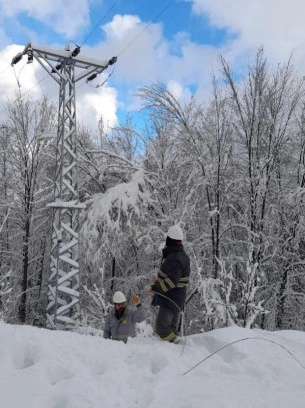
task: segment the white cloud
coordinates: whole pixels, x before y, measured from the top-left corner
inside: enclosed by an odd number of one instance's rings
[[[202,95],[209,85],[212,66],[221,50],[213,47],[194,43],[185,32],[177,33],[170,43],[164,36],[162,23],[146,25],[136,16],[124,15],[116,15],[110,22],[101,27],[107,37],[99,44],[91,47],[84,45],[80,54],[102,60],[109,59],[113,56],[118,56],[118,60],[114,67],[110,67],[92,83],[93,86],[103,80],[114,68],[114,72],[105,87],[98,89],[89,87],[85,85],[77,84],[77,119],[89,126],[96,126],[101,114],[103,114],[105,124],[112,126],[118,124],[117,113],[117,108],[121,106],[130,111],[139,107],[139,102],[135,97],[138,87],[160,81],[174,87],[175,92],[181,92],[185,97],[189,96],[191,87],[202,89]],[[21,73],[23,92],[32,87],[35,95],[39,97],[42,91],[57,102],[58,96],[58,88],[51,77],[36,86],[38,80],[48,74],[34,60],[34,66],[38,67],[34,73],[32,66],[23,69],[30,73],[26,76]],[[16,89],[16,80],[11,69],[10,74],[10,81],[4,80],[3,86],[5,90],[3,94],[11,91],[13,83]],[[7,47],[6,52],[6,63],[9,63],[18,50]],[[16,65],[16,70],[21,68],[21,63]],[[18,51],[22,50],[21,46]]]
[[[176,90],[180,87],[185,95],[189,95],[189,87],[206,87],[211,69],[211,61],[216,59],[219,50],[212,47],[193,43],[185,32],[178,33],[171,42],[164,38],[163,25],[159,23],[147,25],[138,16],[126,15],[115,15],[110,22],[101,27],[106,37],[101,43],[91,47],[83,45],[81,55],[90,56],[96,59],[106,60],[118,55],[118,62],[104,72],[107,76],[114,68],[114,72],[106,86],[100,89],[92,89],[85,85],[78,90],[79,83],[77,86],[77,106],[82,108],[77,110],[77,119],[87,124],[95,125],[95,121],[103,114],[105,122],[112,126],[118,123],[117,114],[117,107],[122,106],[131,112],[135,107],[139,108],[139,103],[135,97],[137,87],[150,84],[157,81],[175,84]],[[52,78],[43,81],[41,85],[34,85],[47,74],[39,65],[35,73],[29,67],[23,68],[30,72],[26,77],[21,74],[23,91],[32,87],[34,94],[39,97],[42,91],[57,101],[58,97],[57,87]],[[16,89],[16,80],[11,69],[9,81],[4,80],[5,94],[14,85]],[[17,50],[7,48],[6,62],[10,63],[12,56],[16,54]],[[99,76],[91,85],[102,81],[105,76]],[[46,14],[51,13],[52,7],[48,6]],[[21,64],[16,64],[16,70],[21,69]],[[171,50],[175,50],[175,54],[171,54]],[[34,61],[36,68],[38,63]],[[21,46],[18,51],[22,50]]]
[[[4,104],[9,99],[13,101],[20,95],[30,95],[35,98],[41,98],[43,94],[47,95],[50,100],[58,101],[59,87],[52,77],[34,60],[33,64],[27,64],[27,58],[25,55],[20,62],[12,67],[10,65],[13,57],[18,53],[23,51],[24,47],[14,45],[6,47],[0,54],[0,120],[5,120],[5,113]],[[80,86],[76,85],[76,114],[77,120],[92,129],[97,128],[98,121],[103,114],[105,126],[111,127],[117,124],[116,112],[118,103],[117,96],[117,91],[106,84],[100,88],[93,88],[84,83]],[[107,77],[102,75],[98,77],[100,82]]]
[[[177,35],[171,44],[164,38],[162,24],[152,24],[148,27],[136,16],[124,16],[116,15],[109,23],[104,25],[102,29],[106,35],[106,39],[101,43],[92,47],[86,46],[82,47],[81,55],[94,57],[96,59],[106,60],[118,54],[118,60],[114,67],[110,67],[92,83],[93,86],[103,80],[114,69],[113,75],[102,89],[91,88],[85,84],[78,83],[76,88],[77,96],[77,119],[87,125],[96,126],[101,114],[103,114],[105,125],[112,126],[118,124],[117,113],[117,107],[122,106],[131,112],[135,107],[139,109],[139,102],[135,97],[138,86],[146,85],[158,81],[175,84],[175,89],[181,88],[186,95],[190,92],[187,88],[191,85],[200,85],[204,76],[208,76],[210,71],[210,59],[215,57],[215,50],[192,43],[186,35]],[[15,66],[16,72],[19,77],[21,86],[21,93],[27,92],[30,88],[35,97],[40,97],[44,93],[54,100],[58,101],[58,86],[50,76],[38,85],[39,80],[49,76],[34,59],[34,65],[26,65],[26,56],[22,61]],[[9,67],[0,80],[1,99],[9,95],[13,97],[15,92],[18,88],[13,68]],[[23,47],[10,46],[1,52],[0,74],[2,65],[9,65],[13,56],[18,52],[23,50]],[[181,49],[181,55],[172,55],[170,49]]]
[[[0,49],[6,45],[9,41],[9,38],[6,33],[4,29],[2,28],[4,27],[0,27]]]
[[[16,66],[12,67],[10,65],[13,57],[25,48],[17,45],[9,45],[0,54],[0,101],[3,103],[9,99],[13,100],[17,98],[17,95],[22,94],[26,95],[27,91],[31,90],[31,94],[35,97],[39,97],[40,90],[39,86],[35,86],[38,82],[32,65],[27,63],[27,59],[23,58]],[[4,114],[2,106],[0,109],[0,118],[2,118]]]
[[[135,28],[141,28],[141,21],[138,16],[128,15],[115,15],[112,20],[112,21],[108,23],[103,26],[103,30],[106,34],[109,40],[118,40],[116,41],[126,40],[126,36],[134,35]]]
[[[180,83],[173,80],[170,80],[167,85],[167,87],[169,91],[174,97],[175,99],[179,101],[182,100],[186,100],[190,98],[191,94],[188,88],[184,88]]]
[[[103,117],[104,126],[104,130],[107,131],[107,128],[115,127],[118,123],[116,113],[118,101],[117,100],[117,91],[113,88],[105,86],[105,87],[95,90],[91,92],[87,92],[77,98],[77,118],[79,121],[84,123],[92,128],[97,128],[97,125],[100,118]]]
[[[115,55],[119,57],[115,67],[114,74],[110,81],[118,86],[127,86],[134,91],[129,93],[133,99],[137,86],[146,85],[158,81],[166,83],[172,80],[184,86],[196,86],[205,85],[209,79],[213,61],[215,61],[220,51],[214,47],[202,45],[191,42],[185,33],[177,34],[170,43],[164,36],[162,24],[151,24],[149,27],[134,16],[120,16],[116,15],[111,22],[103,26],[102,30],[106,33],[106,41],[93,47],[87,47],[82,51],[92,57],[98,55],[102,58],[109,58]],[[172,54],[170,50],[181,51],[178,55]]]
[[[118,56],[118,62],[104,72],[106,76],[114,69],[114,73],[104,87],[99,89],[82,86],[77,92],[77,105],[81,107],[77,112],[77,118],[94,126],[97,119],[103,114],[105,122],[112,126],[118,122],[117,111],[120,106],[129,111],[139,107],[139,102],[135,97],[138,87],[160,81],[172,87],[176,93],[187,97],[195,88],[202,99],[206,99],[209,92],[211,73],[214,68],[217,72],[217,61],[220,53],[233,63],[242,61],[244,63],[254,54],[260,45],[264,44],[268,58],[275,62],[286,60],[294,49],[294,63],[301,71],[303,76],[305,60],[303,45],[303,23],[302,19],[305,3],[297,0],[292,0],[288,6],[286,1],[260,0],[253,2],[241,0],[192,0],[194,12],[209,17],[211,24],[220,29],[226,28],[231,34],[223,44],[214,46],[192,41],[190,35],[184,31],[184,27],[169,39],[165,38],[162,23],[154,23],[148,24],[135,15],[116,15],[106,24],[100,27],[103,34],[101,42],[93,46],[83,45],[80,55],[89,56],[101,60],[109,59],[113,56]],[[43,6],[38,1],[29,0],[25,7],[22,0],[9,3],[6,1],[0,5],[7,13],[18,13],[21,9],[40,19],[46,18],[47,23],[58,29],[59,20],[67,22],[65,30],[72,33],[83,22],[87,22],[89,1],[81,0],[65,6],[64,0],[58,0]],[[57,101],[58,97],[58,90],[52,78],[43,81],[41,85],[34,85],[47,73],[36,63],[36,72],[26,65],[20,73],[21,92],[32,87],[32,93],[39,97],[42,91]],[[9,68],[0,79],[0,100],[18,90],[13,68]],[[0,73],[4,62],[9,64],[17,49],[7,47],[1,54]],[[102,82],[104,75],[99,75],[92,85]],[[21,65],[17,64],[16,71],[20,70]],[[52,48],[52,43],[45,43]]]
[[[165,43],[163,36],[161,24],[153,24],[148,27],[136,16],[122,15],[115,15],[110,23],[104,25],[102,28],[106,35],[106,41],[91,49],[92,52],[98,55],[118,56],[118,61],[116,65],[116,74],[121,76],[122,79],[134,82],[144,81],[147,77],[155,81],[160,71],[160,65],[156,53],[160,45]]]
[[[296,59],[301,58],[304,51],[304,25],[305,3],[303,0],[257,0],[253,1],[237,0],[190,0],[193,5],[193,9],[196,14],[208,15],[211,24],[220,29],[224,28],[228,29],[231,33],[235,33],[237,37],[230,45],[235,48],[235,54],[240,54],[250,49],[256,49],[263,44],[267,55],[275,59],[286,60],[294,50]]]
[[[8,17],[9,18],[13,17],[18,18],[19,13],[24,13],[30,17],[35,19],[52,28],[57,32],[71,39],[75,37],[79,30],[83,30],[89,23],[89,10],[90,0],[72,0],[74,1],[58,0],[49,1],[29,0],[26,1],[22,0],[1,0],[0,13],[1,19]]]

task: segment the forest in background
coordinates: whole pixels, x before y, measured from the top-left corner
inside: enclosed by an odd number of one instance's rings
[[[191,259],[191,277],[185,311],[185,333],[190,334],[236,324],[242,327],[256,327],[269,330],[292,329],[305,331],[305,244],[304,240],[305,128],[304,80],[295,73],[291,60],[276,67],[270,67],[262,49],[258,49],[255,61],[248,66],[242,78],[233,71],[228,62],[220,57],[218,72],[212,76],[212,98],[203,104],[194,97],[186,102],[179,101],[164,84],[156,83],[139,89],[138,96],[142,101],[146,119],[144,128],[139,133],[131,118],[105,135],[101,121],[97,135],[82,127],[77,131],[79,192],[80,200],[87,204],[80,218],[80,266],[82,324],[101,329],[114,291],[122,290],[128,295],[139,292],[148,311],[148,320],[153,321],[155,311],[150,306],[150,297],[144,292],[158,271],[167,228],[179,221],[185,235],[184,246]],[[7,120],[0,125],[0,318],[8,322],[44,326],[50,257],[52,214],[47,205],[53,198],[56,158],[55,138],[43,136],[57,130],[57,106],[46,98],[39,101],[19,96],[16,100],[7,102]]]

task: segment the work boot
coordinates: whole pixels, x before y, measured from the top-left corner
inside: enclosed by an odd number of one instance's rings
[[[172,342],[175,344],[179,344],[181,341],[182,340],[181,337],[176,336],[173,340]]]

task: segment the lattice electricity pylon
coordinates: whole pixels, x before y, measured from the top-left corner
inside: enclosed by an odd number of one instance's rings
[[[107,61],[99,61],[89,58],[79,58],[80,48],[78,46],[71,52],[68,46],[63,50],[53,50],[47,47],[38,46],[28,43],[23,52],[16,55],[12,61],[12,66],[20,61],[23,55],[27,54],[29,64],[35,58],[59,85],[59,101],[55,183],[54,192],[54,202],[47,205],[53,209],[52,243],[48,292],[48,303],[46,313],[46,327],[52,329],[69,327],[76,324],[80,315],[79,298],[79,261],[78,256],[79,232],[79,210],[85,207],[79,202],[77,168],[76,115],[75,92],[75,83],[86,77],[88,82],[93,79],[110,65],[114,64],[118,58],[114,57]]]

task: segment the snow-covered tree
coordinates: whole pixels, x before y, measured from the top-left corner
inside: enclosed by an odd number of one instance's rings
[[[105,305],[111,298],[114,291],[123,290],[129,298],[131,293],[142,292],[149,282],[149,275],[150,271],[147,267],[146,256],[146,249],[149,244],[149,234],[153,232],[152,222],[150,212],[150,208],[153,204],[148,183],[143,169],[137,169],[130,176],[130,180],[124,183],[120,183],[110,188],[104,193],[95,194],[87,203],[87,208],[84,213],[84,220],[82,224],[81,236],[83,242],[81,255],[82,273],[81,281],[84,288],[83,299],[82,303],[84,310],[92,310],[92,304],[97,303],[95,299],[99,298],[101,303]],[[95,308],[95,313],[86,319],[98,319],[98,315],[105,311],[103,306],[102,310]],[[91,295],[86,300],[86,294]]]
[[[48,154],[48,148],[41,138],[43,132],[53,130],[56,124],[54,106],[45,99],[36,102],[19,97],[15,102],[8,102],[7,107],[8,120],[5,124],[5,140],[6,146],[5,157],[7,165],[5,171],[10,173],[5,179],[5,191],[4,202],[9,198],[10,204],[6,206],[6,218],[3,227],[6,235],[2,239],[2,244],[5,248],[6,258],[10,258],[9,265],[5,265],[0,275],[8,277],[10,290],[6,305],[5,317],[11,321],[32,322],[38,317],[38,308],[42,287],[42,277],[44,268],[50,216],[46,211],[45,205],[53,189],[53,185],[48,178],[48,166],[51,166]]]

